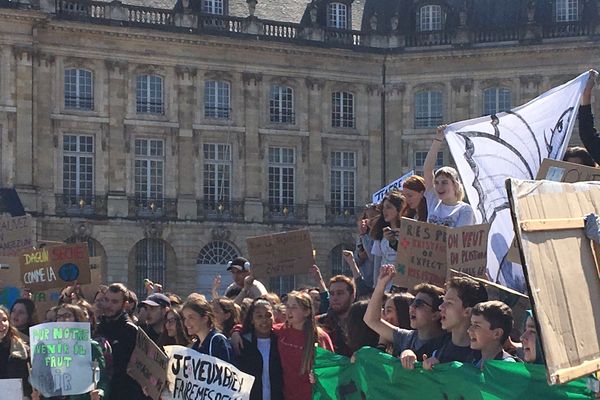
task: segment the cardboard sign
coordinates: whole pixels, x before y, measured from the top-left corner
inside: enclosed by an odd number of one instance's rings
[[[34,243],[33,238],[33,228],[31,216],[25,215],[27,216],[12,217],[0,216],[0,256],[19,256],[23,250],[33,247]]]
[[[0,393],[2,393],[3,398],[10,399],[23,399],[23,386],[22,379],[0,379]]]
[[[600,369],[600,309],[600,277],[594,253],[594,244],[584,234],[584,217],[590,213],[600,214],[600,182],[570,184],[545,181],[524,181],[509,179],[506,184],[518,243],[525,260],[524,271],[545,357],[546,367],[551,383],[563,383],[592,373]]]
[[[16,299],[20,298],[21,294],[21,284],[19,262],[19,258],[17,257],[0,256],[0,303],[10,309]]]
[[[405,180],[414,174],[414,170],[410,170],[410,171],[406,173],[402,176],[384,187],[380,189],[372,195],[372,203],[378,204],[382,201],[384,196],[390,191],[395,189],[402,190],[402,186]]]
[[[21,280],[26,287],[34,291],[41,291],[53,288],[61,288],[76,282],[80,284],[89,284],[91,281],[91,276],[87,243],[77,243],[75,244],[68,244],[31,250],[24,252],[21,257]]]
[[[32,386],[38,390],[44,397],[77,395],[89,392],[94,389],[93,377],[92,354],[90,335],[90,324],[78,322],[57,322],[36,325],[30,328],[30,355],[32,366],[30,378]]]
[[[571,183],[589,181],[600,181],[600,168],[596,168],[573,163],[550,159],[544,159],[536,176],[536,180],[547,180],[559,182]]]
[[[104,260],[99,255],[94,257],[89,257],[90,272],[90,276],[91,280],[90,284],[81,285],[81,289],[85,297],[88,302],[92,303],[99,286],[103,282],[102,277],[102,267]]]
[[[162,398],[166,400],[209,399],[249,400],[251,391],[255,378],[251,375],[242,372],[232,365],[217,358],[202,354],[192,349],[182,346],[165,346],[165,352],[170,357],[167,373],[167,389],[163,394]]]
[[[258,278],[271,278],[269,277],[308,273],[309,268],[314,264],[313,249],[312,243],[309,231],[305,230],[300,230],[247,238],[246,241],[253,275]]]
[[[127,368],[127,372],[141,387],[145,387],[149,396],[154,400],[158,400],[166,383],[167,369],[169,358],[147,335],[142,329],[138,329],[136,345],[129,361]]]
[[[396,262],[397,273],[394,282],[397,286],[411,288],[417,284],[427,282],[442,287],[450,274],[449,267],[476,277],[485,276],[487,257],[487,239],[489,231],[489,224],[467,226],[458,228],[449,228],[445,226],[421,222],[406,218],[402,218]]]

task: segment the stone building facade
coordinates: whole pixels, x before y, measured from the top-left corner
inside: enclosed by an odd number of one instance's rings
[[[159,280],[178,293],[208,289],[215,273],[222,273],[227,281],[224,264],[234,256],[246,254],[246,237],[306,227],[310,229],[318,263],[328,275],[342,270],[341,248],[353,247],[356,218],[374,191],[411,168],[420,171],[436,125],[501,111],[520,104],[598,64],[598,1],[557,0],[553,1],[325,0],[301,1],[263,0],[157,0],[114,2],[79,0],[0,0],[0,185],[16,188],[28,212],[36,216],[38,239],[89,241],[92,253],[103,257],[102,272],[107,281],[123,281],[139,289],[144,278]],[[275,291],[285,291],[308,280],[306,276],[279,278],[270,283]],[[449,153],[441,152],[438,164],[451,163]]]

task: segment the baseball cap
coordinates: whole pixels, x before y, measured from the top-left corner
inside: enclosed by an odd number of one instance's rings
[[[155,293],[150,295],[143,301],[141,303],[152,306],[169,307],[171,304],[169,298],[165,295],[161,293]]]
[[[250,263],[246,258],[242,257],[236,257],[236,258],[229,262],[227,268],[228,272],[234,269],[241,271],[248,271],[250,267]]]

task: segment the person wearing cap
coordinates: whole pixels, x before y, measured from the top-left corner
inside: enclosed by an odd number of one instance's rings
[[[251,264],[245,257],[237,257],[228,263],[227,270],[231,273],[234,282],[226,288],[225,295],[227,297],[233,297],[232,293],[238,292],[234,300],[237,304],[241,304],[244,298],[250,298],[255,299],[263,295],[268,293],[264,285],[250,274],[250,270]]]
[[[166,317],[171,305],[170,299],[165,295],[161,293],[152,293],[145,300],[140,303],[146,307],[146,317],[145,324],[142,328],[151,340],[158,344],[158,340],[164,328],[164,324]]]

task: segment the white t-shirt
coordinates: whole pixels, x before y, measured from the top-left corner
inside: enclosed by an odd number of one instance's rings
[[[270,400],[271,396],[270,395],[271,390],[270,385],[270,377],[269,362],[270,352],[271,338],[257,338],[257,346],[262,356],[263,363],[262,380],[262,384],[263,400]]]
[[[371,254],[377,256],[381,256],[381,265],[390,264],[395,264],[396,256],[396,251],[390,247],[388,240],[384,237],[381,241],[375,240],[373,243],[371,250]]]
[[[475,224],[475,216],[471,205],[461,201],[452,206],[444,204],[432,190],[426,190],[425,194],[428,210],[428,217],[427,222],[446,226],[453,228]]]

